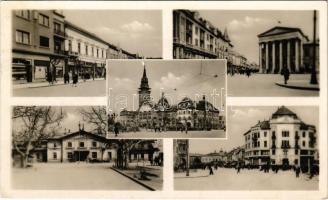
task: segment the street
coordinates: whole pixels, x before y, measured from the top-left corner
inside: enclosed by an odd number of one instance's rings
[[[228,96],[235,97],[239,96],[250,97],[268,97],[273,96],[277,97],[292,96],[318,96],[320,91],[315,91],[294,89],[286,88],[278,86],[274,83],[279,82],[283,82],[283,76],[279,74],[252,74],[249,78],[245,75],[236,74],[232,77],[228,74],[228,88],[227,92]],[[304,80],[305,83],[310,82],[310,74],[291,74],[289,81],[298,80]]]
[[[225,131],[221,130],[213,130],[211,131],[188,131],[188,133],[183,132],[179,131],[175,131],[157,132],[152,131],[128,132],[120,132],[118,136],[116,137],[114,133],[113,132],[109,132],[108,137],[113,138],[162,138],[223,138],[227,137]]]
[[[214,175],[209,176],[209,170],[199,170],[196,172],[190,172],[190,178],[186,177],[185,173],[176,173],[174,178],[175,190],[318,190],[318,185],[319,181],[317,176],[309,180],[307,174],[301,174],[299,178],[295,177],[295,171],[280,171],[276,174],[271,171],[269,173],[265,173],[256,169],[252,170],[242,169],[238,175],[236,169],[226,168],[218,168],[218,170],[214,170]]]
[[[87,163],[34,163],[33,167],[24,169],[16,168],[12,168],[12,187],[16,189],[27,189],[48,190],[46,189],[55,190],[76,189],[80,190],[84,189],[89,190],[147,190],[147,189],[126,177],[111,169],[110,170],[111,163],[93,163],[95,164]]]
[[[96,80],[98,81],[78,82],[77,87],[73,87],[72,84],[64,85],[57,85],[44,87],[32,88],[14,89],[13,92],[13,96],[35,97],[93,97],[106,96],[106,81],[104,80]]]

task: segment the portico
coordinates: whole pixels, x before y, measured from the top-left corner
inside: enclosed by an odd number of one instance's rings
[[[308,39],[299,28],[281,27],[275,27],[267,31],[258,35],[259,41],[259,57],[260,73],[280,73],[283,68],[287,68],[292,73],[298,73],[303,72],[303,44],[308,41]]]

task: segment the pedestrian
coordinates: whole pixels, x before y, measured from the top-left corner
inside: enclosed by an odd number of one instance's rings
[[[53,73],[54,70],[52,69],[54,69],[52,64],[51,63],[48,69],[48,74],[47,78],[48,78],[49,85],[53,85],[54,82]]]
[[[117,137],[119,133],[119,124],[117,123],[114,124],[114,129],[115,137]]]
[[[295,168],[296,178],[298,178],[300,174],[300,169],[299,165],[296,165]]]
[[[310,174],[309,179],[312,179],[314,175],[314,169],[313,165],[310,165]]]
[[[208,165],[209,171],[209,175],[214,175],[214,174],[211,164]]]
[[[238,162],[237,167],[237,174],[240,173],[240,164]]]
[[[78,79],[78,74],[74,72],[73,73],[72,77],[73,75],[73,85],[71,86],[77,87]]]
[[[67,83],[69,84],[69,74],[66,72],[65,71],[64,78],[64,84],[68,84]]]
[[[285,66],[282,70],[282,74],[284,77],[284,83],[286,86],[289,79],[290,74],[289,69]]]

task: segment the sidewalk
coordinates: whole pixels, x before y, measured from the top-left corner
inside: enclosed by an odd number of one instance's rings
[[[58,80],[56,83],[55,81],[53,85],[49,85],[49,82],[39,82],[27,83],[15,84],[13,85],[13,89],[18,89],[31,88],[35,88],[48,87],[64,85],[64,81],[62,80]],[[104,78],[96,78],[93,80],[94,79],[89,79],[85,81],[81,80],[79,80],[78,84],[94,81],[104,80]],[[72,84],[72,82],[71,80],[69,84]]]
[[[189,174],[189,176],[186,176],[186,172],[184,171],[185,172],[180,172],[174,173],[174,178],[195,178],[208,177],[209,175],[209,170],[207,169],[204,170],[200,169],[194,170],[196,169],[190,169]]]
[[[286,83],[285,85],[283,81],[277,82],[275,82],[275,84],[281,87],[290,88],[292,89],[307,90],[319,91],[320,90],[319,85],[313,85],[309,83],[309,80],[291,80]]]

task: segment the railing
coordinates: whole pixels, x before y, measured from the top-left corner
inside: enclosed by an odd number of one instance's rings
[[[54,50],[54,53],[59,54],[65,55],[66,54],[64,50]]]
[[[54,28],[54,33],[57,35],[64,37],[65,37],[65,32],[61,30],[55,29]]]

